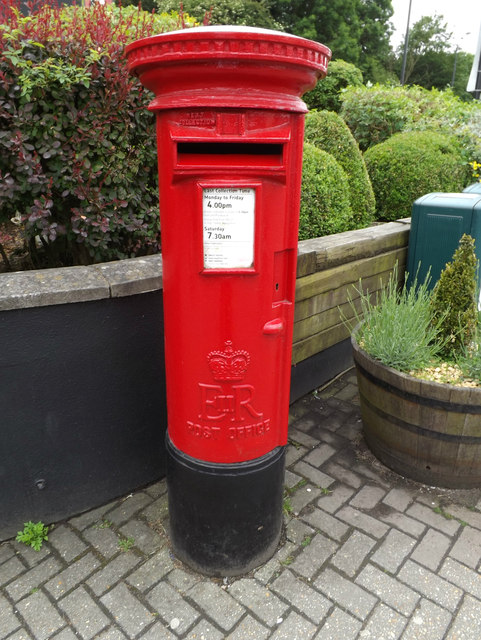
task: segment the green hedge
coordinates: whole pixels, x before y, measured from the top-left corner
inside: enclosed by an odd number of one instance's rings
[[[370,147],[384,141],[393,135],[402,132],[413,119],[414,104],[403,87],[396,88],[380,85],[376,85],[372,87],[348,87],[342,96],[342,107],[340,113],[352,132],[359,145],[360,149],[364,151]]]
[[[121,9],[96,3],[91,8],[40,6],[26,18],[12,6],[0,15],[0,221],[19,216],[25,225],[34,266],[57,266],[97,262],[135,256],[159,250],[158,194],[154,118],[146,109],[151,97],[128,72],[123,51],[126,43],[153,33],[180,28],[182,24],[177,14],[153,15],[131,7]],[[38,251],[35,236],[42,242],[42,251]]]
[[[460,192],[469,181],[470,167],[464,162],[461,148],[455,137],[428,131],[414,131],[395,135],[386,141],[372,147],[366,152],[364,157],[375,195],[377,207],[377,217],[381,220],[394,220],[410,216],[414,201],[423,195],[432,192]]]
[[[416,86],[392,87],[384,85],[376,85],[369,87],[348,86],[341,95],[342,103],[340,114],[348,125],[357,141],[363,151],[386,140],[394,134],[410,130],[431,130],[457,136],[462,144],[467,159],[481,159],[481,134],[479,126],[481,119],[481,103],[474,101],[467,103],[462,101],[449,90],[441,91],[435,89],[429,90]]]
[[[343,169],[331,155],[309,143],[305,143],[303,165],[299,239],[303,240],[327,235],[344,231],[352,228],[353,222],[352,211],[350,206],[348,178]]]
[[[375,210],[375,202],[374,195],[363,157],[355,140],[347,126],[340,116],[333,112],[325,111],[314,111],[309,113],[306,119],[305,137],[307,141],[319,148],[331,154],[343,169],[348,179],[348,187],[353,219],[354,227],[366,227],[374,220]]]

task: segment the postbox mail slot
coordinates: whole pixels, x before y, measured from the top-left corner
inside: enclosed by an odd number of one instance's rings
[[[279,167],[283,166],[283,144],[273,143],[222,142],[212,141],[203,141],[199,142],[177,142],[177,160],[179,165],[186,166],[212,165],[237,166],[260,166]]]

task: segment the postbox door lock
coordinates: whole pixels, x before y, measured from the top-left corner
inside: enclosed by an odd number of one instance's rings
[[[285,329],[285,321],[281,318],[276,318],[265,323],[263,329],[263,333],[267,335],[278,335],[283,333]]]

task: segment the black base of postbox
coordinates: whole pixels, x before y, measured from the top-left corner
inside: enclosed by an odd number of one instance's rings
[[[282,528],[283,514],[282,504],[283,496],[285,448],[279,447],[258,459],[234,464],[220,464],[193,459],[177,449],[167,436],[167,475],[171,544],[177,557],[195,570],[205,575],[220,576],[235,576],[247,573],[270,559],[278,546]]]

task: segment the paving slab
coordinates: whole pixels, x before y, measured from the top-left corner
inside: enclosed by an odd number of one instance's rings
[[[208,578],[183,565],[172,551],[168,536],[168,514],[165,479],[96,509],[55,524],[39,553],[11,539],[0,544],[0,640],[297,640],[478,640],[481,636],[481,488],[460,492],[423,486],[396,475],[374,458],[363,441],[355,376],[351,370],[323,388],[300,399],[290,407],[290,444],[287,451],[286,496],[292,508],[285,516],[285,529],[278,550],[267,563],[246,575],[235,578]]]

